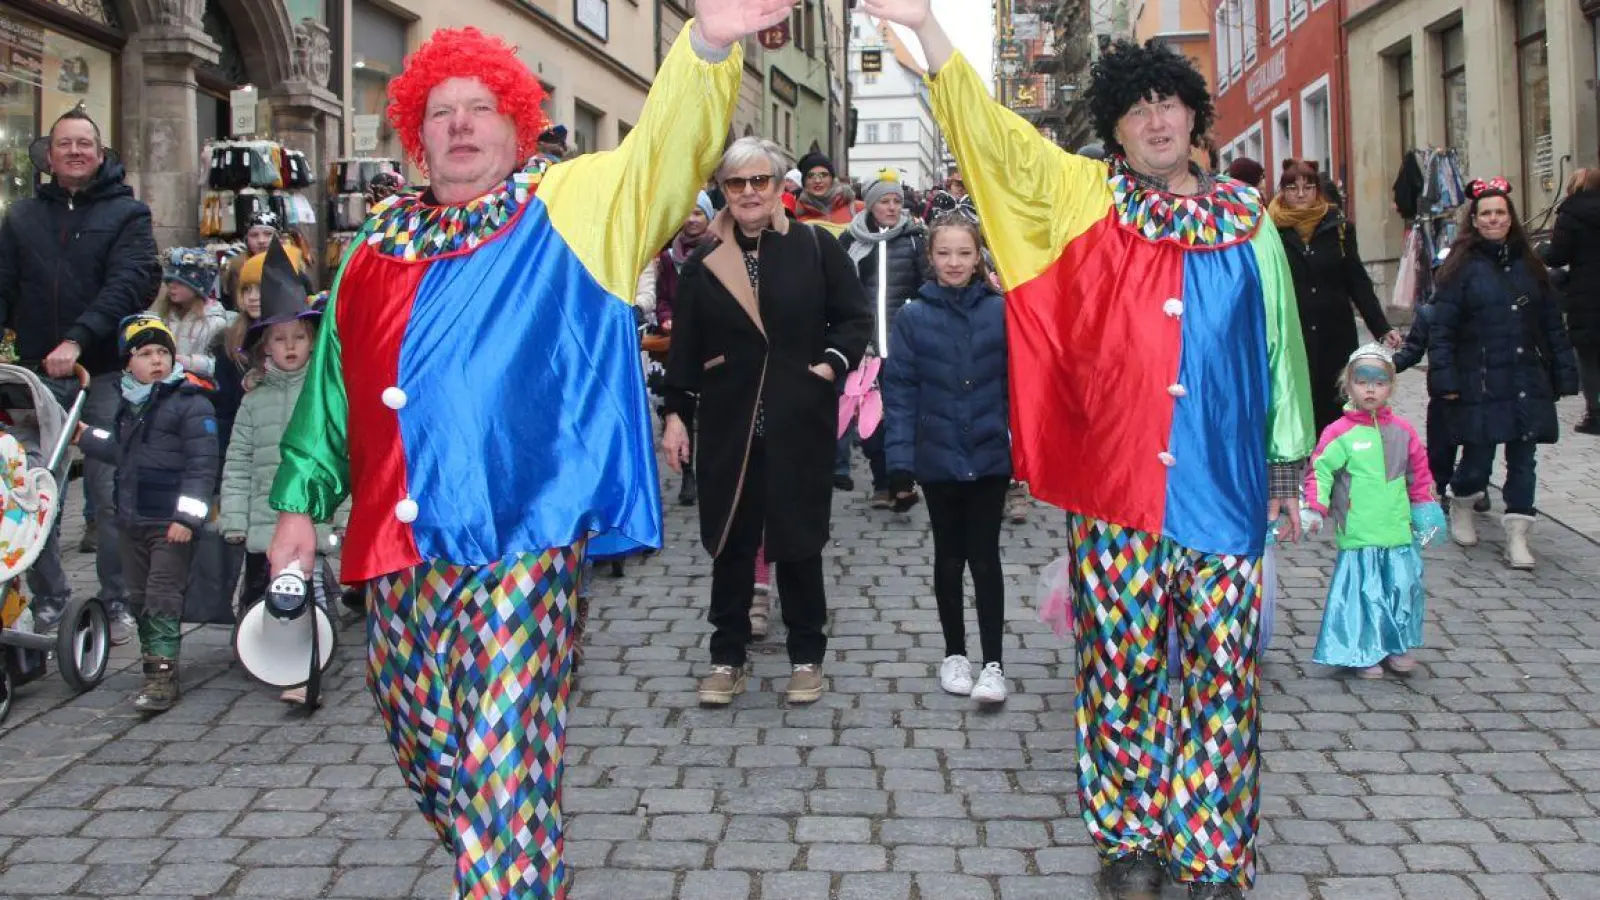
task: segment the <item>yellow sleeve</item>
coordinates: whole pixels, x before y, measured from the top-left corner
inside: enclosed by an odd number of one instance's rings
[[[945,134],[976,207],[1004,284],[1014,288],[1037,277],[1059,258],[1064,246],[1106,215],[1112,202],[1105,164],[1070,154],[1043,137],[1033,125],[995,101],[964,56],[958,52],[930,81],[934,115]]]
[[[556,230],[606,292],[632,304],[638,276],[647,261],[674,235],[695,205],[696,195],[719,161],[729,130],[743,70],[742,46],[735,42],[727,59],[715,64],[700,60],[690,45],[691,24],[685,27],[660,68],[636,127],[616,150],[586,155],[554,166],[544,174],[537,192]]]

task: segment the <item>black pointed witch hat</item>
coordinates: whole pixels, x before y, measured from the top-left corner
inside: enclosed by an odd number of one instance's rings
[[[321,318],[322,312],[310,304],[305,285],[281,242],[273,239],[265,255],[260,286],[260,317],[247,332],[245,344],[251,347],[264,334],[267,326],[302,319]]]

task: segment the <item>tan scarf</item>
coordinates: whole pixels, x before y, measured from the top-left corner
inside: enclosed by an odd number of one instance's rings
[[[1319,198],[1316,202],[1304,208],[1294,209],[1280,204],[1281,197],[1275,196],[1269,203],[1268,214],[1278,228],[1293,228],[1300,237],[1302,244],[1309,244],[1318,226],[1326,216],[1330,208],[1328,201]]]

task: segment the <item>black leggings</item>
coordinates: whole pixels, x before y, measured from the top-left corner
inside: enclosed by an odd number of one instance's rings
[[[940,620],[946,643],[945,655],[966,655],[963,585],[964,572],[970,567],[975,587],[975,600],[984,662],[1001,663],[1004,626],[1004,586],[999,549],[999,538],[1009,483],[1007,477],[989,477],[970,482],[936,482],[923,484],[934,541],[934,587]]]

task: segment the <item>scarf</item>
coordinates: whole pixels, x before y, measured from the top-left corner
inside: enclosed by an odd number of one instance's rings
[[[858,264],[869,255],[877,244],[886,243],[903,234],[913,225],[914,221],[909,215],[903,212],[899,221],[888,229],[874,230],[876,223],[871,217],[871,210],[864,210],[854,216],[847,229],[854,239],[847,252],[852,262]]]
[[[1281,204],[1281,195],[1273,197],[1268,206],[1268,215],[1278,228],[1293,228],[1299,236],[1302,244],[1309,244],[1317,228],[1330,210],[1330,204],[1323,198],[1308,206],[1296,210]]]
[[[146,383],[138,381],[131,373],[125,371],[121,379],[120,387],[123,398],[133,406],[138,407],[147,402],[156,383]],[[181,364],[175,364],[173,372],[161,383],[174,384],[183,380],[187,374]]]
[[[681,268],[696,249],[708,242],[712,237],[709,228],[698,237],[690,238],[681,231],[673,238],[669,248],[669,255],[674,265]]]
[[[836,181],[833,187],[824,195],[816,195],[804,190],[796,196],[796,206],[805,205],[810,213],[825,217],[831,215],[834,210],[841,206],[848,206],[851,198],[851,190],[848,185]],[[797,209],[797,215],[801,211]]]

